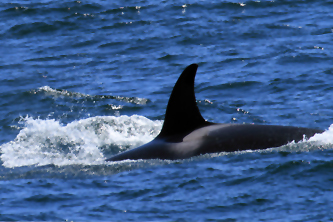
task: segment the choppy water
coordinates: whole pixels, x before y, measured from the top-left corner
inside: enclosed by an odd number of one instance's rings
[[[105,220],[214,221],[332,221],[333,149],[333,86],[332,1],[291,0],[279,1],[193,1],[189,2],[167,1],[52,1],[46,0],[0,2],[0,153],[0,220]],[[324,133],[297,144],[292,143],[282,147],[259,151],[211,154],[185,160],[171,161],[153,160],[107,163],[103,160],[112,155],[148,142],[158,134],[163,122],[166,105],[173,86],[183,69],[191,63],[199,63],[195,89],[199,107],[205,119],[215,122],[226,122],[289,125],[325,129]]]

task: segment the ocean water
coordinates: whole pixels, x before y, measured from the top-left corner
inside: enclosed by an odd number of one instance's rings
[[[116,221],[333,221],[332,207],[333,167],[333,1],[292,0],[258,1],[144,1],[95,1],[5,0],[0,3],[0,203],[0,220]],[[183,69],[192,63],[199,64],[195,88],[198,106],[204,118],[213,122],[288,125],[321,129],[326,131],[304,141],[266,150],[209,154],[184,160],[149,160],[105,162],[106,158],[150,141],[158,134],[162,126],[166,107],[172,88]]]

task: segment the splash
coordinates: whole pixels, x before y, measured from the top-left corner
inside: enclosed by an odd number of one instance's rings
[[[320,144],[325,145],[333,144],[333,124],[331,124],[329,128],[324,132],[320,134],[316,134],[307,141],[311,142],[316,142]]]
[[[52,164],[59,166],[76,164],[93,165],[105,164],[105,158],[103,154],[103,148],[108,149],[113,146],[122,149],[141,145],[153,139],[159,132],[162,125],[162,121],[153,121],[141,116],[135,115],[133,116],[121,116],[117,117],[111,116],[96,117],[75,121],[66,125],[62,125],[59,121],[51,119],[46,120],[38,119],[34,119],[30,117],[22,118],[22,123],[26,125],[19,133],[14,141],[1,145],[0,148],[2,153],[1,158],[5,167],[16,167],[34,165],[38,166]]]

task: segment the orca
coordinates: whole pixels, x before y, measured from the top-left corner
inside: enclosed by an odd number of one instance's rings
[[[242,124],[235,124],[229,123],[223,124],[208,122],[202,116],[197,105],[194,90],[194,81],[198,66],[197,64],[191,64],[183,71],[175,85],[172,92],[166,109],[165,118],[161,131],[157,137],[150,142],[139,147],[121,153],[113,156],[105,161],[119,161],[128,159],[132,160],[145,159],[166,159],[170,160],[183,159],[208,153],[229,152],[248,150],[257,150],[278,147],[289,143],[293,141],[297,142],[302,140],[306,137],[309,138],[318,133],[322,133],[322,130],[290,126],[268,125]]]

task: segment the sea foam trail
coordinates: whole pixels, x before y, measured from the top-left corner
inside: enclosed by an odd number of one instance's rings
[[[0,146],[2,154],[1,159],[5,167],[16,167],[32,165],[41,165],[54,164],[59,166],[75,164],[93,165],[105,163],[105,158],[102,151],[103,148],[108,148],[115,146],[121,149],[138,146],[150,141],[158,134],[162,126],[162,121],[152,121],[142,116],[134,115],[132,116],[121,116],[117,117],[111,116],[102,116],[89,118],[80,120],[64,125],[58,121],[51,119],[45,120],[28,117],[22,119],[25,126],[13,141],[7,143]]]
[[[55,89],[48,86],[45,86],[38,88],[38,90],[35,90],[29,91],[34,94],[43,93],[48,96],[50,96],[54,98],[62,97],[79,98],[84,98],[89,99],[87,98],[96,99],[114,99],[120,101],[124,101],[129,103],[140,104],[148,104],[146,103],[150,101],[148,99],[136,97],[125,97],[121,96],[103,95],[92,95],[75,92],[71,92],[63,89]]]

